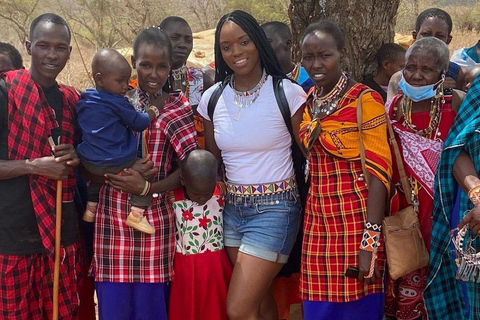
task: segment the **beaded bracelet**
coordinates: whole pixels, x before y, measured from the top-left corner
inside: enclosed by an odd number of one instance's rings
[[[143,190],[140,194],[140,196],[144,196],[148,194],[151,188],[151,183],[149,181],[145,181],[145,185]]]
[[[378,257],[376,251],[376,250],[372,252],[371,263],[370,262],[370,267],[368,275],[364,276],[364,278],[369,279],[367,278],[372,278],[374,273],[375,265],[375,261],[376,261]]]
[[[372,253],[369,272],[364,278],[372,278],[374,273],[375,263],[377,259],[377,250],[380,245],[379,241],[380,239],[380,230],[376,231],[368,229],[369,227],[373,229],[375,225],[378,230],[382,227],[377,224],[373,224],[367,221],[365,230],[363,234],[361,243],[360,248],[362,250],[368,251]]]
[[[360,249],[365,250],[371,252],[376,251],[380,244],[379,242],[380,238],[380,231],[376,231],[365,229],[362,238]]]
[[[468,192],[468,196],[470,200],[475,206],[480,203],[480,185],[475,187],[474,187]]]
[[[367,221],[365,225],[365,229],[368,230],[372,231],[381,232],[382,226],[381,224],[373,223]]]
[[[159,116],[160,112],[156,106],[152,105],[148,108],[148,109],[153,111],[155,115],[155,119],[156,118]]]

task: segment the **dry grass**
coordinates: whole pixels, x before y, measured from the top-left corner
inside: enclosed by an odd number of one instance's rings
[[[81,90],[94,86],[93,85],[89,78],[87,71],[90,72],[90,68],[91,60],[96,50],[86,47],[77,48],[74,44],[71,58],[65,68],[59,76],[58,80],[63,83],[74,86]],[[456,31],[452,32],[453,38],[449,46],[451,53],[458,48],[468,47],[474,45],[480,38],[480,33],[473,31]],[[30,61],[29,56],[22,52],[25,62],[27,69],[30,65]],[[85,66],[82,60],[79,53],[80,51],[85,62]]]
[[[449,46],[451,53],[455,50],[459,48],[468,47],[475,45],[480,38],[480,34],[479,32],[474,30],[472,31],[462,31],[458,30],[458,31],[454,30],[452,33],[453,38]]]
[[[91,60],[95,52],[94,49],[85,46],[77,47],[73,42],[73,50],[71,58],[64,70],[59,77],[59,81],[71,85],[83,90],[94,85],[90,82],[88,74],[82,61],[80,55],[80,51],[85,61],[86,68],[90,71],[90,66]],[[454,30],[452,34],[453,38],[449,46],[452,54],[455,49],[472,46],[480,39],[480,34],[476,31],[466,31]],[[26,65],[29,65],[28,60]]]
[[[93,82],[91,82],[89,74],[91,73],[91,62],[96,50],[86,47],[77,48],[73,42],[73,49],[71,57],[62,73],[58,77],[59,81],[65,84],[71,85],[81,90],[93,87]],[[81,61],[83,56],[84,63]]]

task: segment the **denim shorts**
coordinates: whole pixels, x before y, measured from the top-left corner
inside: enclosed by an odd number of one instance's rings
[[[267,197],[257,196],[234,196],[230,194],[227,196],[228,200],[224,210],[224,238],[225,246],[232,247],[239,247],[240,252],[266,260],[279,263],[286,263],[295,241],[299,229],[301,206],[296,190],[291,190],[283,193],[274,194]]]

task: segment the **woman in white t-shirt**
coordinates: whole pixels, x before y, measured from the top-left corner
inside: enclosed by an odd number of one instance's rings
[[[293,132],[297,133],[302,118],[303,106],[306,96],[301,87],[287,79],[281,70],[275,54],[258,22],[248,13],[238,10],[222,17],[217,26],[215,37],[216,84],[205,92],[197,110],[205,119],[206,149],[213,153],[225,166],[227,187],[227,202],[224,212],[224,233],[226,249],[234,268],[227,299],[227,312],[231,320],[242,319],[278,319],[276,307],[270,287],[274,278],[288,258],[296,237],[300,222],[300,205],[294,173],[291,151],[292,140],[278,105],[273,88],[273,77],[281,78],[286,99],[289,105]],[[215,106],[212,122],[209,115],[208,103],[212,94],[223,83],[224,89]]]

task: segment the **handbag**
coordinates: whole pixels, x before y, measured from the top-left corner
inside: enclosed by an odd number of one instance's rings
[[[429,262],[429,254],[426,247],[420,230],[420,226],[418,216],[412,204],[410,195],[412,194],[410,183],[406,175],[398,145],[395,139],[394,132],[388,116],[386,120],[389,133],[389,141],[394,151],[401,181],[407,202],[410,205],[401,210],[394,215],[384,218],[383,225],[383,234],[386,252],[386,258],[390,277],[394,280],[418,269],[428,266]]]
[[[417,213],[412,205],[411,198],[407,195],[406,199],[409,206],[401,210],[394,215],[384,218],[383,225],[383,234],[389,275],[394,280],[420,268],[427,266],[429,262],[429,255],[424,242],[419,226],[419,221]],[[406,195],[412,194],[410,183],[405,171],[399,148],[395,138],[394,132],[389,119],[386,114],[386,122],[389,133],[389,143],[393,149],[395,154],[401,182]],[[368,177],[366,169],[366,159],[364,146],[362,136],[362,111],[361,98],[363,94],[372,90],[365,90],[360,96],[357,101],[357,120],[360,139],[360,156],[364,178],[368,185]]]

